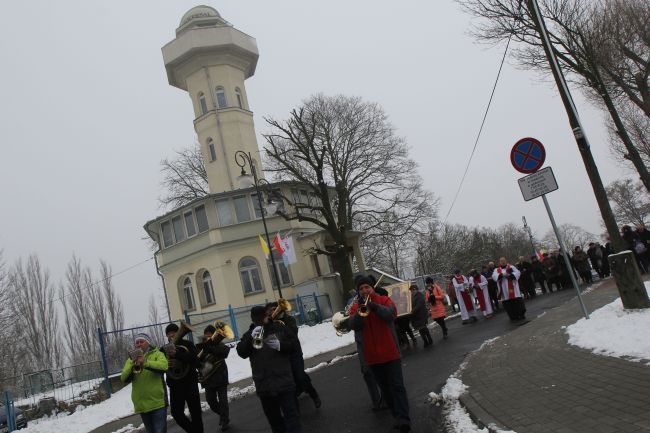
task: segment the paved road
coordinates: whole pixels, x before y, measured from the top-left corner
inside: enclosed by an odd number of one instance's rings
[[[438,393],[451,373],[455,372],[467,354],[477,349],[485,340],[507,333],[518,327],[510,323],[505,313],[501,312],[489,321],[481,320],[477,323],[463,326],[458,319],[449,321],[450,339],[442,341],[440,329],[432,326],[435,344],[433,348],[426,349],[420,348],[405,353],[403,357],[403,370],[410,403],[413,432],[442,432],[442,417],[439,409],[426,401],[431,390]],[[386,412],[375,414],[370,409],[370,402],[360,372],[357,358],[353,357],[312,373],[311,377],[323,400],[323,406],[318,410],[314,408],[310,399],[304,395],[300,400],[304,432],[312,433],[375,432],[383,433],[394,432],[390,415]],[[230,432],[239,433],[268,432],[269,428],[257,397],[253,395],[230,403],[232,422]],[[553,294],[540,296],[527,303],[527,318],[533,319],[546,310],[561,305],[575,296],[575,290],[565,290]],[[209,411],[204,413],[205,432],[218,432],[218,417]],[[170,424],[169,433],[182,433],[181,428]]]

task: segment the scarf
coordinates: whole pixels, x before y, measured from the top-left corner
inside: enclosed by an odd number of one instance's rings
[[[506,275],[504,275],[504,278],[506,278],[508,287],[508,299],[515,299],[514,283],[512,279],[511,279]],[[506,274],[510,274],[511,270],[511,266],[508,264],[505,268],[505,270]],[[499,275],[503,275],[502,274],[504,270],[502,267],[497,267],[497,271]]]

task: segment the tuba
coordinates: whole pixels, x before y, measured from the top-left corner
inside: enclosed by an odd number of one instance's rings
[[[185,321],[180,321],[181,325],[175,336],[171,342],[162,347],[168,359],[168,368],[167,373],[168,377],[174,380],[179,380],[185,377],[189,372],[192,366],[170,356],[178,349],[187,351],[187,348],[178,344],[184,336],[193,331],[192,329]]]
[[[225,339],[230,339],[234,338],[234,334],[230,326],[223,322],[218,320],[216,320],[213,324],[215,331],[211,337],[202,343],[200,343],[201,349],[197,356],[199,361],[199,367],[198,371],[199,377],[199,383],[203,384],[216,372],[218,368],[224,361],[224,359],[215,359],[214,355],[205,352],[206,346],[213,344],[215,345]]]
[[[278,306],[274,310],[271,315],[271,321],[276,321],[277,317],[279,317],[281,313],[291,311],[292,309],[290,302],[283,298],[277,300]],[[259,336],[253,339],[253,347],[258,350],[262,348],[264,343],[264,329],[263,327]]]

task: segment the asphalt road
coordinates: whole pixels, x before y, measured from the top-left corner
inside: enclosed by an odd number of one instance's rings
[[[428,394],[432,391],[439,392],[449,376],[457,370],[467,354],[477,349],[486,340],[509,332],[519,326],[511,324],[502,309],[495,317],[489,320],[481,319],[475,324],[461,325],[460,320],[448,320],[449,340],[441,340],[441,332],[437,325],[432,325],[435,346],[423,350],[420,340],[418,349],[403,352],[403,372],[409,398],[413,432],[443,432],[443,417],[440,408],[428,403]],[[358,358],[352,357],[311,373],[311,378],[323,401],[321,409],[315,409],[310,399],[305,395],[301,396],[300,403],[304,431],[311,433],[353,432],[357,433],[394,432],[392,418],[388,411],[373,413],[370,409],[371,404],[360,371]],[[266,432],[270,431],[259,402],[255,394],[230,403],[231,425],[229,432],[241,433]],[[532,320],[546,310],[562,304],[575,297],[575,290],[566,290],[537,297],[527,303],[527,319]],[[208,410],[204,415],[205,433],[219,432],[218,417]],[[169,433],[183,433],[179,427],[170,425]]]

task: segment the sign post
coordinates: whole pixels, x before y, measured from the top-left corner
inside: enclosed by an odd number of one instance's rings
[[[566,247],[557,226],[546,196],[550,192],[557,190],[558,186],[551,167],[546,167],[540,170],[544,162],[546,153],[544,147],[538,140],[529,137],[519,140],[513,147],[511,151],[511,162],[514,167],[518,171],[529,175],[519,179],[518,183],[525,201],[529,201],[541,196],[550,220],[564,259],[568,269],[572,283],[576,291],[581,308],[586,319],[589,319],[589,315],[582,298],[572,265],[567,253]]]

